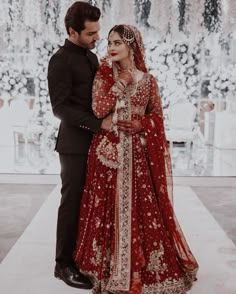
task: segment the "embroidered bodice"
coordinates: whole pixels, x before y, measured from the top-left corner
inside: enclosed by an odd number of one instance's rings
[[[101,65],[96,76],[93,89],[93,100],[92,107],[95,115],[99,118],[103,118],[111,112],[115,110],[115,108],[119,108],[118,113],[118,119],[138,119],[142,118],[146,114],[156,113],[162,117],[162,112],[161,101],[158,86],[154,76],[148,73],[143,73],[143,77],[138,81],[136,85],[129,85],[124,92],[120,92],[117,85],[117,81],[114,81],[113,78],[112,70],[105,66]]]

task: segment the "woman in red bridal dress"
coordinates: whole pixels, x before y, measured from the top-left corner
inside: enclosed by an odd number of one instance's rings
[[[171,164],[169,152],[164,130],[161,102],[156,81],[154,77],[147,70],[144,59],[144,47],[140,33],[135,27],[128,25],[119,25],[112,28],[108,36],[108,57],[102,59],[94,81],[93,94],[93,111],[97,117],[102,118],[113,112],[112,125],[110,131],[101,131],[95,135],[90,149],[86,182],[81,207],[77,248],[75,252],[75,260],[82,272],[90,278],[94,285],[93,293],[168,294],[184,294],[190,289],[196,277],[198,265],[187,244],[173,210]]]

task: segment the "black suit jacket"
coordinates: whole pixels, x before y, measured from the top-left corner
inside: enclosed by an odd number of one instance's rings
[[[49,62],[48,73],[48,83],[50,99],[54,115],[60,119],[61,121],[55,149],[60,153],[67,154],[87,154],[88,152],[93,134],[99,131],[102,120],[96,118],[92,111],[92,84],[98,65],[98,61],[96,55],[87,49],[85,49],[74,44],[68,40],[65,40],[65,44],[52,56]]]

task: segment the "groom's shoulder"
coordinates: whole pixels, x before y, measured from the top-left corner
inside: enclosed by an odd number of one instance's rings
[[[69,67],[70,69],[70,59],[66,51],[66,49],[65,51],[62,45],[51,57],[50,57],[48,65],[48,71],[55,72],[63,72],[68,70]]]
[[[65,46],[58,46],[57,50],[56,50],[52,56],[52,57],[56,56],[54,57],[62,57],[67,55],[68,54],[64,47]]]
[[[67,60],[69,55],[68,56],[68,52],[64,49],[64,46],[59,46],[59,47],[53,54],[50,58],[49,63],[59,62],[65,60]]]

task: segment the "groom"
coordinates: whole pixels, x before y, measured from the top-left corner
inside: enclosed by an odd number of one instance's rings
[[[88,50],[95,48],[95,44],[99,37],[98,33],[100,28],[99,22],[100,14],[100,10],[86,2],[80,1],[76,1],[68,10],[65,17],[65,25],[68,35],[63,46],[52,56],[49,62],[48,73],[48,84],[51,103],[54,115],[61,120],[56,146],[56,150],[59,154],[61,169],[61,180],[62,184],[61,193],[61,202],[58,211],[56,248],[56,263],[54,275],[69,285],[76,288],[89,289],[93,288],[90,281],[81,274],[75,265],[73,259],[73,255],[75,248],[78,229],[78,222],[81,199],[85,182],[87,157],[91,141],[94,133],[98,132],[101,128],[108,130],[111,123],[111,116],[102,120],[96,118],[93,114],[91,106],[92,100],[91,96],[93,79],[95,75],[98,64],[98,60],[95,54]]]

